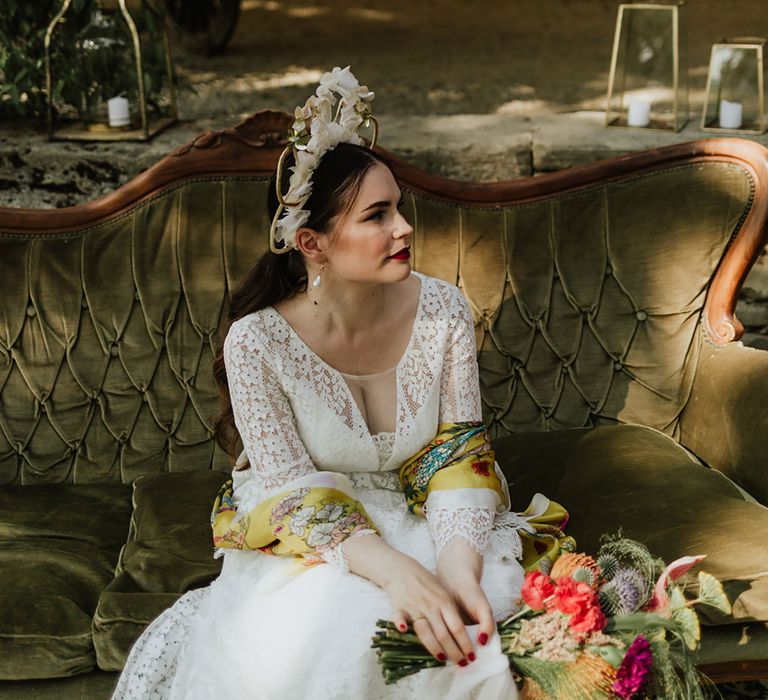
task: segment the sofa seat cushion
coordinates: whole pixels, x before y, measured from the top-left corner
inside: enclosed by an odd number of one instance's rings
[[[129,538],[122,550],[114,578],[102,593],[93,622],[93,635],[99,668],[106,671],[121,670],[133,643],[149,623],[187,591],[209,584],[220,573],[221,563],[213,558],[213,547],[210,523],[211,508],[221,484],[230,476],[226,472],[206,471],[165,473],[140,477],[133,485],[133,511]]]
[[[6,487],[0,490],[0,679],[7,680],[69,676],[85,672],[95,667],[95,656],[92,642],[91,621],[101,592],[113,576],[120,549],[127,537],[131,511],[130,488],[120,484],[93,485],[46,485]]]
[[[507,475],[514,509],[522,510],[535,492],[540,492],[564,505],[571,515],[567,531],[576,538],[578,549],[593,554],[599,547],[601,534],[622,531],[625,536],[644,542],[651,552],[669,562],[683,555],[707,554],[701,567],[721,580],[733,605],[733,616],[705,612],[702,619],[709,624],[727,624],[739,620],[768,621],[768,547],[758,533],[768,532],[768,509],[753,501],[724,475],[703,465],[675,441],[656,430],[637,425],[621,424],[602,427],[516,434],[493,440],[497,461]]]

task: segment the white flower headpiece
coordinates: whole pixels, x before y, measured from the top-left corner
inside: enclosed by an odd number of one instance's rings
[[[361,87],[348,66],[343,69],[336,67],[329,73],[323,74],[315,94],[308,99],[303,107],[296,107],[295,120],[287,136],[291,144],[282,153],[278,162],[276,178],[276,191],[279,204],[270,229],[270,249],[275,253],[284,253],[296,247],[295,232],[308,221],[310,214],[304,207],[312,191],[312,175],[324,154],[342,142],[360,145],[364,143],[357,130],[373,125],[373,137],[369,148],[374,147],[378,133],[378,125],[370,110],[370,103],[375,96],[365,85]],[[285,157],[292,152],[296,163],[290,168],[289,190],[284,195],[280,190]],[[333,108],[337,101],[339,95],[337,112],[333,117]],[[282,242],[284,247],[276,248],[276,241]]]

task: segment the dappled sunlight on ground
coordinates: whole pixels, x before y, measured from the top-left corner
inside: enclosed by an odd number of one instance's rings
[[[264,107],[289,110],[305,100],[316,77],[336,65],[350,65],[358,78],[376,92],[376,111],[381,114],[507,114],[532,117],[542,114],[604,109],[617,4],[616,0],[522,0],[500,3],[443,0],[348,2],[341,0],[243,0],[241,22],[226,54],[212,58],[177,51],[177,65],[198,93],[185,92],[179,97],[183,118],[200,118],[247,113]],[[768,16],[761,0],[689,0],[680,15],[687,28],[691,110],[697,111],[703,98],[711,44],[724,36],[768,33]]]

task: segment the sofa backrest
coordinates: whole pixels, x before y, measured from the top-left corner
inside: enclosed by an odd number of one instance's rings
[[[687,401],[701,343],[730,341],[741,332],[732,314],[736,290],[756,255],[766,213],[756,185],[765,168],[765,149],[724,139],[647,153],[523,181],[482,185],[438,179],[392,158],[407,201],[404,212],[415,227],[412,262],[416,270],[459,284],[475,313],[485,420],[495,436],[517,431],[580,427],[615,421],[642,423],[676,437],[677,418]],[[128,482],[145,473],[230,467],[231,460],[211,438],[219,397],[212,377],[212,360],[221,344],[230,292],[267,247],[266,183],[282,147],[287,115],[263,113],[232,130],[203,135],[105,199],[65,211],[0,210],[0,483]],[[707,297],[716,271],[726,278],[717,302]]]

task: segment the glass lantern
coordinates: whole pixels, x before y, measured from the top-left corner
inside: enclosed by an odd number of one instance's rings
[[[685,65],[681,52],[679,12],[682,1],[669,4],[636,3],[619,5],[613,47],[607,96],[606,126],[680,131],[688,119],[687,81],[680,65]]]
[[[701,125],[702,130],[738,133],[762,134],[766,128],[764,93],[764,78],[763,49],[766,43],[765,38],[737,38],[722,40],[712,46]]]
[[[154,0],[63,0],[61,7],[48,28],[45,38],[46,82],[48,98],[48,134],[50,140],[148,140],[178,119],[170,43],[163,14]]]

